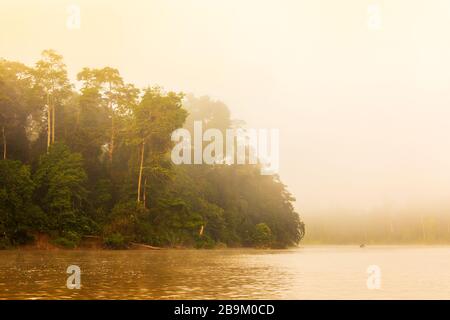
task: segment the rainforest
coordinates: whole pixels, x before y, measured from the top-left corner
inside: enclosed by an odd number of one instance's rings
[[[294,199],[277,175],[261,175],[259,164],[231,165],[217,164],[175,165],[169,156],[172,148],[171,133],[182,127],[192,132],[194,121],[201,121],[205,129],[212,128],[223,131],[241,126],[243,122],[232,119],[228,107],[222,102],[203,96],[167,91],[157,86],[139,88],[132,84],[125,82],[118,70],[110,67],[84,68],[77,74],[75,84],[70,81],[63,57],[53,50],[46,50],[32,67],[19,62],[0,60],[0,133],[1,137],[0,184],[0,248],[32,246],[44,238],[54,248],[77,248],[88,238],[100,239],[102,248],[125,249],[136,243],[156,247],[191,247],[195,248],[244,247],[284,248],[298,244],[305,234],[305,227],[293,205]]]

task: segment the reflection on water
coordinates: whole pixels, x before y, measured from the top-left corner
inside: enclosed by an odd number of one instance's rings
[[[450,251],[448,247],[323,247],[319,246],[287,250],[233,250],[177,250],[141,251],[0,251],[0,299],[213,299],[388,299],[393,298],[408,299],[417,298],[450,299]],[[81,290],[69,290],[66,286],[67,277],[66,270],[69,265],[78,265],[81,269]],[[366,282],[368,277],[367,268],[370,264],[381,267],[381,290],[368,290]]]

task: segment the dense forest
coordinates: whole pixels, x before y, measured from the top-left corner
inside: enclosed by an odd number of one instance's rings
[[[297,244],[305,234],[304,225],[291,205],[294,200],[277,176],[261,175],[258,165],[175,165],[171,162],[170,151],[173,146],[170,134],[179,127],[192,128],[193,121],[203,121],[204,126],[223,130],[240,124],[231,120],[229,110],[225,104],[206,97],[198,98],[164,90],[158,87],[138,88],[132,84],[125,83],[117,69],[107,67],[99,69],[85,68],[77,74],[78,91],[70,81],[62,56],[51,50],[46,50],[34,66],[0,59],[0,128],[1,132],[0,189],[0,249],[33,243],[38,235],[45,234],[56,247],[76,248],[85,236],[98,236],[107,248],[127,248],[130,243],[140,243],[154,246],[211,248],[217,246],[284,247]]]

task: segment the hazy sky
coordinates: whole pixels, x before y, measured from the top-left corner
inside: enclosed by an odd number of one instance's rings
[[[209,96],[223,101],[229,106],[234,117],[242,119],[254,128],[279,128],[281,141],[280,158],[282,179],[297,198],[297,209],[307,214],[326,208],[353,208],[363,211],[379,205],[406,206],[444,203],[450,199],[450,0],[339,0],[200,0],[85,0],[81,1],[49,0],[0,0],[0,57],[33,64],[43,49],[53,48],[64,56],[72,79],[83,66],[100,67],[108,65],[119,69],[126,80],[141,86],[157,83],[167,89]],[[80,5],[81,13],[81,27],[78,31],[66,28],[67,8],[70,4]]]

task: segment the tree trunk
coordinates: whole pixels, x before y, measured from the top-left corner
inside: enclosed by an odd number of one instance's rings
[[[3,145],[3,159],[6,160],[7,156],[7,144],[5,131],[5,127],[3,125],[2,129]]]
[[[52,144],[54,144],[55,140],[55,108],[53,104],[52,109]]]
[[[109,156],[109,160],[112,165],[114,147],[114,134],[115,128],[114,113],[111,107],[111,134],[110,141]]]
[[[49,102],[49,95],[47,92],[47,126],[48,124],[47,133],[48,134],[47,141],[47,153],[49,150],[51,139],[51,110]]]
[[[141,152],[141,156],[139,174],[138,185],[138,189],[137,202],[139,203],[141,199],[141,191],[142,179],[143,169],[144,159],[145,145],[145,141],[142,142]]]
[[[112,96],[112,84],[113,83],[109,82],[109,103],[108,101],[110,112],[111,110],[111,135],[110,140],[109,157],[110,165],[112,165],[114,148],[115,128],[115,121],[113,105]]]

